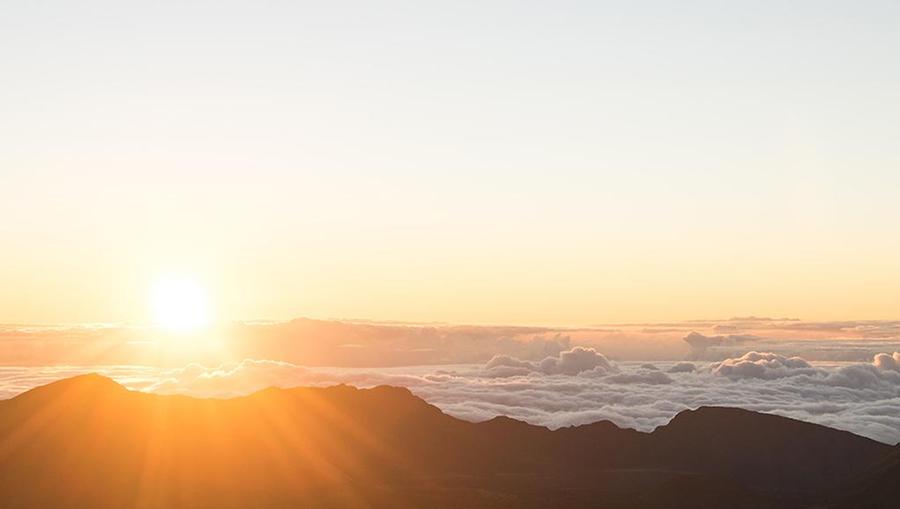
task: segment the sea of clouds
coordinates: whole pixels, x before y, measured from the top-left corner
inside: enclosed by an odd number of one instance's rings
[[[226,397],[248,394],[267,387],[320,386],[344,383],[364,387],[386,384],[406,387],[452,416],[478,422],[500,414],[553,428],[610,420],[620,426],[649,431],[667,422],[679,411],[706,405],[728,406],[778,414],[846,430],[890,444],[900,442],[900,353],[879,353],[867,362],[811,362],[801,357],[753,351],[718,361],[614,362],[591,347],[574,347],[536,361],[500,354],[481,364],[379,368],[340,368],[306,367],[280,361],[248,359],[213,367],[193,364],[178,369],[123,365],[102,366],[0,367],[0,398],[9,398],[38,385],[83,372],[101,372],[132,389],[163,394],[183,394],[201,397]]]

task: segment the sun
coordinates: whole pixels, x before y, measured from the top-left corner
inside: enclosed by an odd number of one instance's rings
[[[153,286],[151,294],[151,301],[154,323],[158,328],[167,332],[178,333],[185,333],[194,332],[208,326],[211,320],[208,294],[203,287],[191,279],[177,278],[165,278],[157,281]]]

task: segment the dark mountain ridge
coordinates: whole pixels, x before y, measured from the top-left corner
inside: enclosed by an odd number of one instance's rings
[[[83,375],[42,386],[0,403],[0,500],[10,508],[336,507],[799,507],[846,503],[847,492],[859,497],[872,490],[890,490],[899,478],[900,457],[891,447],[857,435],[783,417],[730,408],[705,407],[683,412],[650,434],[621,428],[607,421],[553,430],[501,416],[479,424],[452,418],[403,388],[381,386],[365,390],[341,385],[324,388],[267,389],[248,396],[229,399],[200,399],[133,392],[100,375]],[[834,492],[846,482],[854,491]]]

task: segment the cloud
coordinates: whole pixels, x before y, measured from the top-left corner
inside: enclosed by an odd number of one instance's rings
[[[606,357],[598,353],[592,348],[577,347],[570,350],[562,352],[557,357],[547,357],[540,362],[539,366],[542,371],[547,374],[552,374],[575,375],[590,370],[596,373],[606,373],[615,369]]]
[[[874,357],[873,364],[877,369],[887,370],[900,371],[900,352],[894,352],[893,354],[881,353],[878,354]]]
[[[771,380],[793,377],[803,377],[805,382],[862,390],[883,387],[893,388],[900,383],[900,372],[896,368],[896,362],[900,354],[876,354],[871,364],[852,364],[829,369],[814,366],[800,357],[787,357],[770,352],[749,352],[740,357],[727,359],[709,366],[712,374],[736,380],[752,378]]]
[[[739,334],[711,335],[693,331],[681,339],[688,348],[686,360],[720,361],[740,356],[749,351],[766,351],[789,357],[799,356],[809,361],[846,362],[866,362],[879,352],[900,350],[900,337],[894,322],[863,323],[859,322],[795,322],[756,321],[752,322],[730,322],[722,327],[714,326],[712,330],[743,331]]]
[[[523,375],[538,371],[539,369],[536,363],[522,360],[506,355],[496,355],[487,362],[484,367],[489,376],[500,377]]]
[[[900,373],[892,379],[891,374],[887,374],[872,365],[867,365],[861,364],[842,367],[834,372],[824,372],[820,378],[822,384],[838,387],[843,387],[861,390],[866,389],[877,389],[880,387],[891,386],[900,381]]]
[[[836,372],[828,374],[825,383],[832,385],[863,389],[876,389],[880,387],[895,387],[900,385],[900,353],[894,352],[893,354],[881,353],[875,355],[871,364],[856,364],[839,368]]]
[[[248,394],[269,387],[289,387],[304,379],[310,373],[307,368],[280,361],[246,359],[238,364],[227,364],[214,368],[207,368],[198,364],[191,364],[183,368],[169,371],[165,377],[145,388],[146,391],[168,394],[175,393],[197,395],[208,397],[225,397],[236,394]]]
[[[644,370],[634,373],[623,373],[607,376],[605,380],[612,383],[623,384],[670,384],[674,381],[669,375],[657,370]]]
[[[504,367],[521,368],[530,371],[536,371],[537,367],[536,363],[522,360],[508,355],[496,355],[485,364],[485,369],[492,369],[500,367]]]
[[[618,370],[605,356],[597,352],[592,348],[577,347],[561,352],[557,355],[546,357],[538,362],[532,362],[505,355],[497,355],[490,359],[483,367],[489,376],[500,377],[514,376],[537,372],[549,375],[564,375],[573,376],[589,371],[595,375],[601,375]]]
[[[900,321],[876,320],[870,320],[866,321],[842,321],[820,322],[808,322],[798,321],[794,323],[784,324],[782,328],[793,330],[810,331],[814,332],[819,331],[873,339],[884,338],[897,338],[900,334]]]
[[[800,357],[787,357],[769,352],[763,353],[752,351],[738,358],[727,359],[713,366],[711,371],[715,374],[735,379],[748,378],[774,379],[802,375],[813,375],[817,373],[817,369]]]
[[[671,373],[687,373],[696,371],[696,365],[690,362],[680,362],[673,365],[668,371]]]
[[[301,318],[283,322],[259,323],[234,323],[221,326],[204,339],[217,344],[217,351],[232,356],[229,360],[236,363],[245,358],[273,359],[310,366],[342,366],[349,367],[481,363],[496,355],[503,354],[531,360],[539,360],[570,349],[573,345],[567,329],[557,328],[509,326],[474,326],[443,324],[407,324],[305,319]],[[146,328],[111,326],[34,327],[0,325],[0,363],[21,365],[80,364],[143,364],[158,363],[162,357],[173,367],[208,362],[209,358],[204,349],[171,348],[159,356],[161,345],[155,331]]]
[[[438,324],[378,323],[358,321],[298,319],[280,322],[231,323],[217,328],[206,340],[217,343],[217,357],[211,358],[208,349],[161,345],[151,329],[113,325],[45,326],[0,325],[0,363],[9,365],[152,364],[166,363],[166,367],[180,367],[190,363],[239,362],[246,358],[278,360],[308,366],[375,367],[438,364],[481,364],[500,354],[537,363],[578,346],[595,349],[614,361],[717,361],[737,357],[751,350],[772,352],[789,357],[799,356],[811,361],[843,361],[868,362],[876,353],[900,351],[900,321],[805,322],[796,320],[740,317],[729,320],[699,320],[650,324],[620,324],[613,328],[603,326],[578,328],[552,327],[482,326]]]
[[[681,339],[691,347],[691,357],[695,359],[702,359],[708,357],[708,350],[717,347],[737,346],[752,342],[759,342],[763,339],[754,335],[742,335],[738,334],[720,335],[715,335],[709,336],[693,331]]]
[[[526,375],[490,379],[459,372],[440,385],[424,385],[412,390],[451,414],[471,420],[483,420],[496,415],[508,415],[534,423],[554,427],[582,424],[608,418],[620,426],[648,431],[666,422],[680,410],[706,405],[730,406],[777,414],[848,430],[889,443],[896,443],[900,437],[900,377],[889,378],[899,373],[880,370],[870,363],[817,368],[806,361],[759,354],[743,359],[770,371],[762,376],[727,377],[713,372],[718,363],[691,371],[677,363],[659,363],[660,371],[645,369],[640,363],[618,362],[619,372],[597,377],[590,376],[558,377],[531,372]]]

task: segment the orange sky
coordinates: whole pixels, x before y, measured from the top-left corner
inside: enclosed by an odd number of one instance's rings
[[[297,316],[521,324],[579,324],[763,315],[811,319],[888,318],[900,316],[900,152],[896,149],[900,78],[894,49],[900,45],[893,7],[828,4],[786,12],[775,5],[740,9],[625,5],[610,16],[599,4],[564,13],[548,5],[505,9],[492,5],[458,5],[442,13],[423,5],[396,10],[359,5],[353,16],[332,5],[221,5],[213,12],[192,7],[112,5],[98,12],[59,5],[52,17],[38,5],[16,5],[0,23],[0,56],[6,64],[0,118],[0,322],[143,322],[153,319],[152,289],[163,279],[177,277],[204,289],[212,320],[283,319]]]

